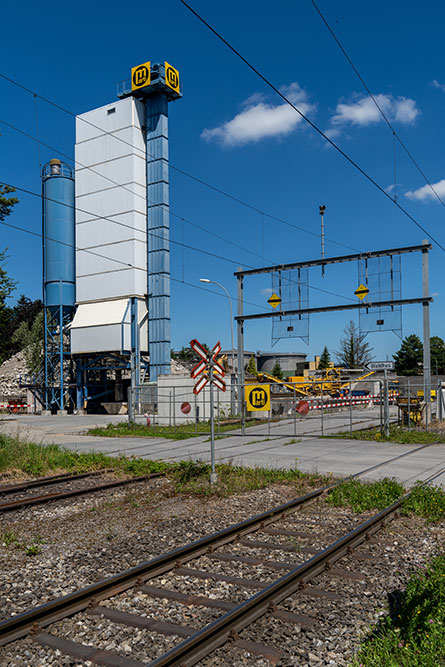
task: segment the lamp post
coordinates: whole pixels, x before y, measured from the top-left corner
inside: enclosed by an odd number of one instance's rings
[[[227,296],[229,301],[230,311],[230,319],[231,333],[232,365],[232,374],[234,371],[234,347],[233,326],[232,303],[231,298],[227,290],[224,286],[217,282],[206,278],[201,278],[199,282],[207,283],[211,283],[216,285],[220,287],[225,292]]]
[[[217,282],[206,278],[201,278],[199,282],[214,284],[221,288],[225,293],[229,301],[230,311],[230,319],[231,341],[231,348],[232,352],[231,355],[232,359],[231,376],[231,411],[233,415],[235,411],[235,402],[236,398],[234,388],[234,375],[235,371],[234,354],[234,347],[233,324],[233,320],[232,303],[231,298],[227,290],[224,286]],[[239,360],[237,360],[237,369],[239,372]]]

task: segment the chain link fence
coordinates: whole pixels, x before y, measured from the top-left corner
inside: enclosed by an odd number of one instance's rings
[[[425,423],[426,409],[423,378],[416,380],[399,378],[397,382],[373,379],[345,382],[336,387],[324,381],[312,380],[308,388],[308,382],[259,383],[249,382],[241,387],[234,377],[228,379],[226,392],[214,388],[214,408],[215,434],[244,435],[254,430],[256,435],[269,436],[327,435],[337,432],[349,432],[362,428],[377,428],[388,435],[390,424],[401,424],[411,429]],[[129,391],[129,421],[148,424],[155,435],[156,429],[162,429],[164,436],[169,429],[175,435],[185,434],[208,435],[210,416],[210,392],[208,384],[198,395],[193,393],[194,379],[165,377],[159,377],[158,382],[140,386]],[[431,419],[443,420],[445,416],[444,390],[441,382],[431,390]],[[270,397],[270,403],[255,409],[247,398],[254,388]]]

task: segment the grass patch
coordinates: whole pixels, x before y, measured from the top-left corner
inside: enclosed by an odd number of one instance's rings
[[[11,471],[21,472],[33,476],[40,476],[51,472],[68,471],[74,471],[85,472],[107,468],[117,472],[138,476],[155,472],[161,472],[170,468],[169,464],[136,458],[116,457],[111,457],[101,453],[85,453],[73,452],[56,445],[40,445],[35,443],[22,441],[17,438],[0,434],[0,473]]]
[[[445,443],[445,435],[430,431],[415,429],[414,428],[409,431],[405,428],[397,426],[390,426],[389,432],[389,436],[385,436],[381,434],[380,429],[367,429],[352,431],[352,434],[348,431],[340,432],[327,436],[321,436],[325,438],[335,438],[363,440],[381,442],[390,442],[402,444],[420,444]]]
[[[336,487],[326,496],[326,502],[334,506],[348,506],[358,513],[374,510],[382,510],[396,501],[405,493],[404,487],[394,479],[385,478],[372,483],[361,482],[357,480],[347,480]],[[406,515],[414,514],[422,517],[434,524],[444,519],[445,503],[445,494],[439,487],[431,486],[423,486],[419,483],[413,490],[412,494],[404,501],[401,507],[402,513]]]
[[[328,484],[329,479],[320,475],[302,473],[298,469],[289,470],[273,470],[266,468],[246,468],[230,464],[219,464],[215,466],[218,479],[216,484],[210,485],[209,479],[212,466],[203,462],[181,461],[171,474],[176,492],[200,496],[212,496],[225,497],[235,494],[264,488],[273,483],[293,484],[299,490],[303,491],[307,488]]]
[[[115,424],[110,423],[105,427],[97,427],[89,430],[88,435],[107,437],[132,437],[155,438],[161,437],[169,439],[178,440],[193,438],[198,436],[210,434],[210,421],[206,422],[200,422],[197,426],[198,432],[195,432],[196,425],[194,423],[182,424],[176,427],[172,426],[160,426],[162,425],[149,426],[141,424],[123,422]],[[236,423],[221,424],[219,428],[215,422],[215,434],[218,430],[218,433],[241,429],[241,422],[234,422]],[[246,427],[267,423],[266,421],[254,419],[246,421]]]
[[[445,556],[439,556],[425,569],[420,570],[411,577],[404,592],[386,617],[372,628],[370,636],[366,639],[353,662],[354,667],[437,667],[445,664]]]

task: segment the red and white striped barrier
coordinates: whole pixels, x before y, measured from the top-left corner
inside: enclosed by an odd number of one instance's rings
[[[30,404],[0,404],[0,408],[23,408],[32,407],[32,405]]]
[[[302,414],[307,414],[310,410],[341,407],[347,407],[351,405],[369,404],[383,400],[379,393],[378,395],[372,395],[356,397],[336,399],[331,399],[325,402],[318,399],[302,399],[297,406],[296,410]],[[398,395],[393,394],[389,396],[389,404],[395,404]]]

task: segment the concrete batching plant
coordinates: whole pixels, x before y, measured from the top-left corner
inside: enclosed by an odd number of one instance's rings
[[[81,409],[93,400],[125,401],[125,384],[121,380],[122,372],[131,368],[131,384],[137,387],[145,378],[148,370],[151,383],[160,375],[170,373],[170,272],[169,247],[168,111],[168,102],[182,97],[178,71],[167,63],[153,64],[148,62],[132,69],[131,80],[119,84],[117,101],[76,117],[75,184],[70,168],[56,159],[45,165],[43,176],[44,220],[44,286],[46,322],[45,327],[45,406],[64,410],[71,405]],[[69,374],[68,358],[76,367],[75,378]]]

